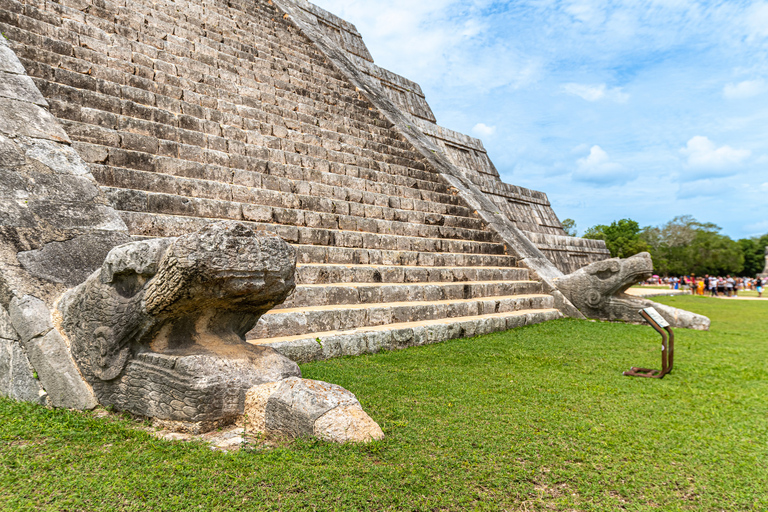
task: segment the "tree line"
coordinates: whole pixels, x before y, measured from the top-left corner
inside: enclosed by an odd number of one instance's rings
[[[655,273],[662,276],[685,275],[725,275],[753,277],[765,269],[765,248],[768,244],[768,233],[762,236],[735,240],[721,233],[721,228],[715,224],[699,222],[690,215],[676,217],[662,226],[641,227],[636,221],[629,219],[616,220],[609,225],[596,225],[586,230],[583,238],[604,240],[612,256],[624,258],[643,252],[648,252],[652,255]],[[563,224],[569,234],[575,236],[576,226],[574,220],[566,219]]]

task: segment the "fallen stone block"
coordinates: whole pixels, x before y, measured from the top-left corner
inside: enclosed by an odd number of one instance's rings
[[[363,410],[355,395],[339,386],[318,381],[296,378],[290,378],[280,382],[264,384],[247,391],[244,413],[244,422],[247,428],[271,434],[283,435],[296,438],[301,437],[316,437],[327,441],[340,443],[355,442],[366,442],[383,439],[384,435],[380,427]]]

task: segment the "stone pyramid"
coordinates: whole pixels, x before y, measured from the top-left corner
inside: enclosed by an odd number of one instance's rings
[[[551,280],[609,256],[603,242],[567,237],[545,194],[503,183],[480,141],[439,126],[418,84],[375,65],[356,27],[303,0],[92,0],[5,0],[0,7],[0,29],[9,41],[0,47],[9,63],[15,55],[24,68],[0,85],[0,111],[16,112],[21,104],[38,112],[6,121],[5,133],[58,143],[88,165],[79,175],[99,185],[91,194],[72,188],[70,196],[60,197],[66,187],[34,196],[38,226],[11,219],[3,223],[3,308],[15,294],[34,292],[50,305],[58,293],[85,280],[112,247],[131,239],[181,236],[218,220],[234,220],[277,234],[297,249],[297,289],[285,304],[265,315],[247,338],[254,344],[270,345],[299,361],[415,345],[510,328],[572,314],[575,308],[552,286]],[[41,236],[45,221],[52,227]]]

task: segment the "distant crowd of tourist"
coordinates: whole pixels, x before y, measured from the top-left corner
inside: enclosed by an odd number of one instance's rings
[[[745,290],[756,291],[761,298],[766,281],[760,277],[752,278],[735,278],[728,275],[724,277],[720,276],[709,276],[699,277],[691,275],[692,276],[670,277],[662,277],[655,276],[645,282],[646,285],[666,285],[675,290],[683,290],[695,295],[707,295],[715,297],[719,296],[732,297],[737,297],[739,292]]]

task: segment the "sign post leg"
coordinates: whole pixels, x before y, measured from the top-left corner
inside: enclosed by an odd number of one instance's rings
[[[658,313],[654,308],[647,308],[640,311],[640,315],[662,336],[662,352],[661,356],[663,369],[659,370],[635,367],[623,373],[626,376],[663,379],[665,375],[671,372],[674,362],[674,333],[669,325]]]

